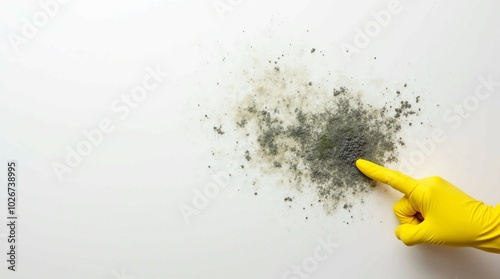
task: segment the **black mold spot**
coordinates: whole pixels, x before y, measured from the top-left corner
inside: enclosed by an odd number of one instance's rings
[[[222,130],[222,125],[219,125],[219,127],[214,126],[213,128],[215,132],[219,134],[220,135],[224,135],[225,132]]]
[[[248,162],[249,160],[250,162],[251,158],[250,154],[248,150],[246,150],[244,156],[245,154],[245,158]]]

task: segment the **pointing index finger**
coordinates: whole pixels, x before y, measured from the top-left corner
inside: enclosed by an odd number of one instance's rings
[[[363,159],[357,159],[356,164],[357,168],[364,174],[369,177],[375,180],[389,185],[407,196],[409,196],[416,186],[417,186],[418,182],[413,178],[394,170],[389,169]]]

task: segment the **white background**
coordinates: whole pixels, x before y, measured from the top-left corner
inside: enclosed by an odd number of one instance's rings
[[[401,156],[409,156],[416,147],[416,141],[428,138],[434,128],[446,130],[447,142],[438,145],[412,173],[417,177],[436,175],[443,176],[476,198],[495,205],[500,199],[498,163],[500,134],[498,128],[500,97],[498,88],[455,128],[441,116],[474,94],[480,76],[500,80],[499,59],[500,37],[497,1],[410,1],[400,3],[402,10],[348,61],[340,47],[342,43],[353,44],[356,28],[363,29],[373,18],[371,14],[387,8],[387,1],[228,1],[231,8],[220,16],[211,1],[108,1],[66,1],[55,15],[16,51],[9,38],[14,33],[21,34],[25,18],[29,19],[42,10],[38,1],[1,1],[0,5],[0,51],[0,161],[15,160],[19,163],[18,272],[8,271],[5,261],[7,227],[0,225],[0,278],[163,278],[282,278],[284,273],[313,255],[320,239],[330,239],[339,245],[308,277],[317,278],[499,278],[498,256],[474,250],[437,247],[406,247],[393,236],[397,223],[390,209],[400,195],[393,191],[377,191],[362,205],[355,205],[356,221],[347,226],[345,212],[327,216],[319,206],[303,212],[301,204],[309,204],[313,197],[265,182],[258,189],[249,186],[246,177],[234,175],[228,186],[187,225],[179,210],[179,203],[189,204],[196,190],[211,182],[211,173],[225,170],[225,164],[243,159],[230,156],[214,164],[210,150],[219,143],[212,135],[204,137],[197,127],[204,111],[196,111],[197,99],[209,100],[211,113],[223,93],[212,90],[215,79],[230,82],[228,77],[218,76],[217,64],[227,52],[237,57],[240,45],[281,41],[328,52],[327,66],[360,80],[379,79],[400,84],[408,81],[427,103],[426,125],[408,132],[409,144]],[[101,119],[112,117],[115,129],[61,183],[52,169],[53,161],[64,162],[67,146],[75,146],[84,139],[82,130],[96,128]],[[122,122],[110,109],[110,104],[142,82],[148,68],[157,65],[172,76],[155,90]],[[2,187],[0,204],[2,221],[6,216],[6,189]],[[282,201],[285,195],[294,195],[296,202],[291,209]],[[0,180],[6,181],[6,170],[2,170]]]

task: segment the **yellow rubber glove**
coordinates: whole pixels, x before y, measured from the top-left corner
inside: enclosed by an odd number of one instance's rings
[[[388,169],[360,158],[356,163],[359,170],[367,176],[373,179],[389,185],[405,195],[394,206],[394,212],[401,224],[396,229],[395,234],[405,245],[428,244],[461,247],[473,247],[489,252],[500,253],[500,205],[495,208],[473,198],[440,177],[433,177],[417,180],[396,171]]]

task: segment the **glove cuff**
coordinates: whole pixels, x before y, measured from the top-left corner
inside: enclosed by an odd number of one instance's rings
[[[476,248],[485,251],[500,254],[500,204],[495,207],[485,205],[485,209],[482,216],[485,223],[481,232],[474,246]]]

